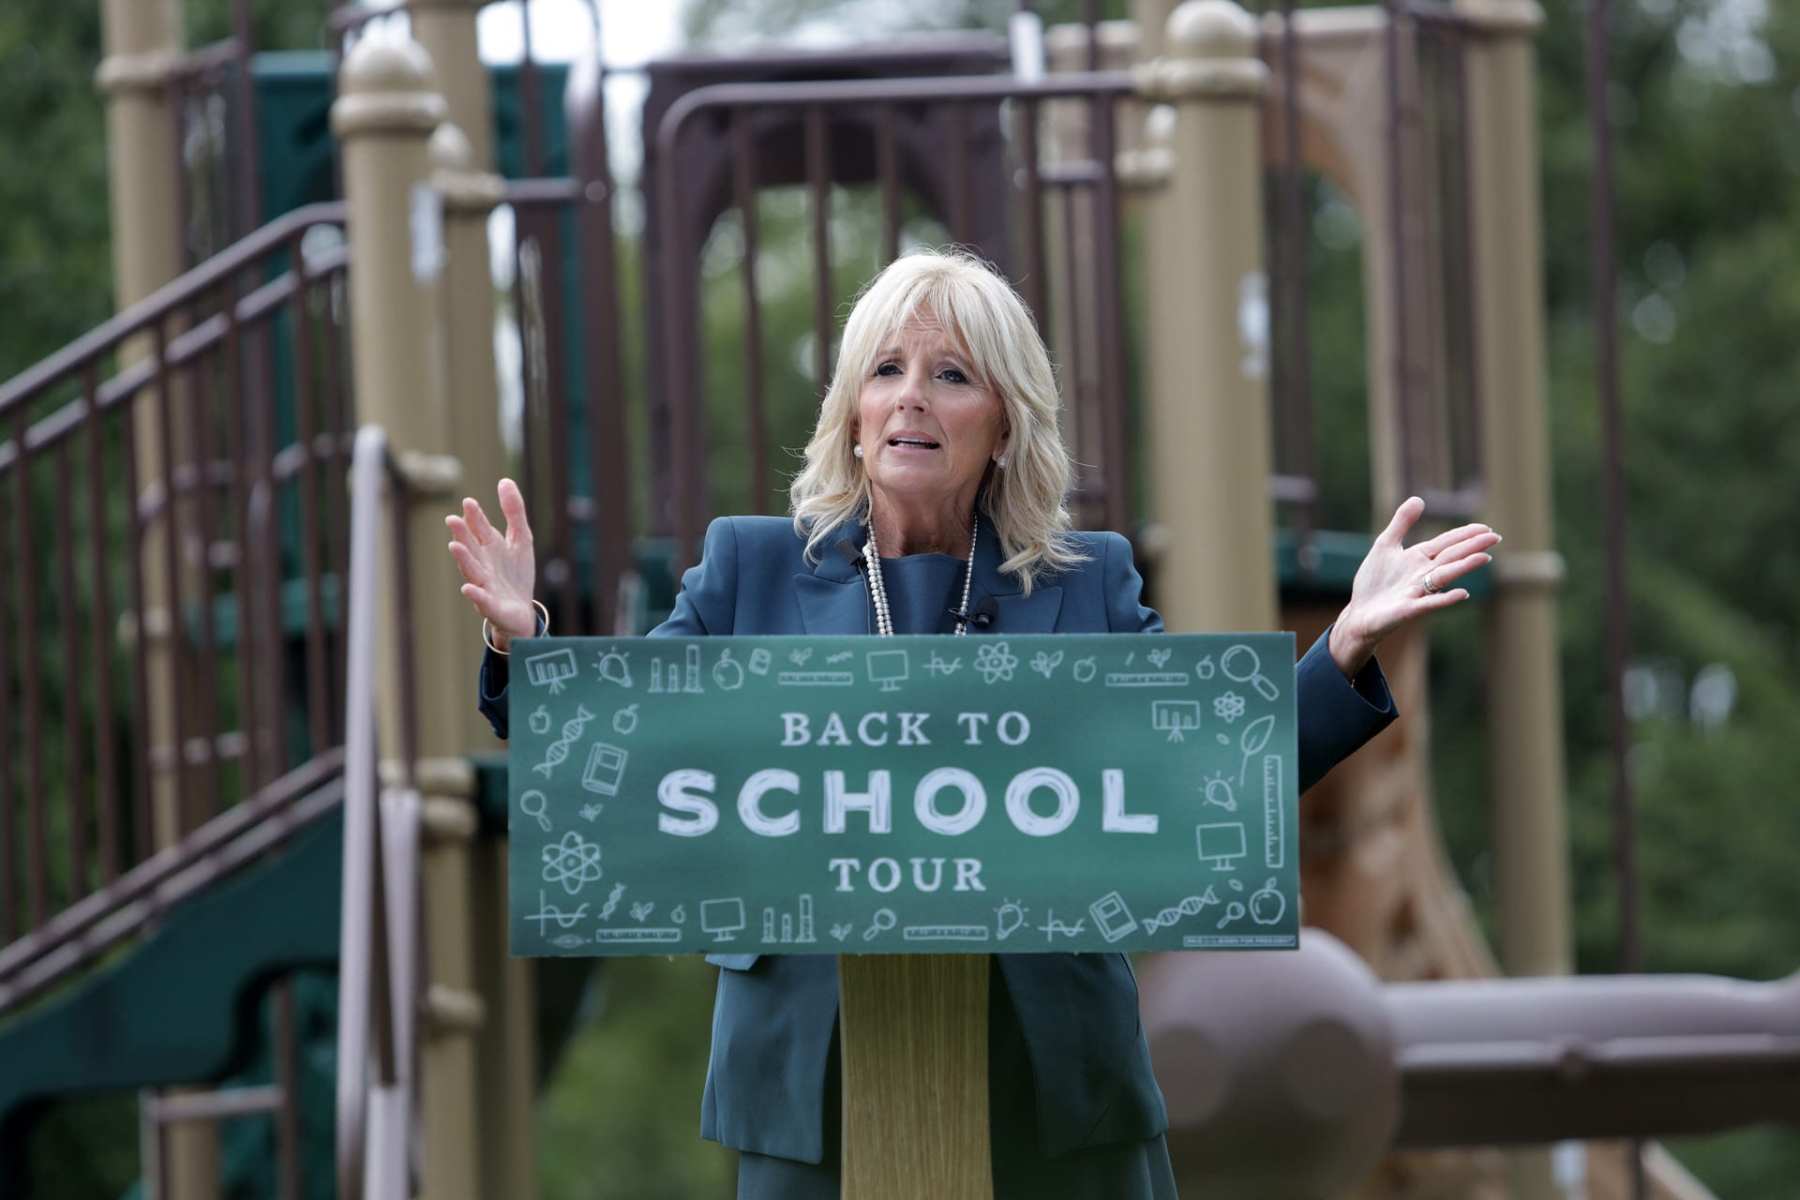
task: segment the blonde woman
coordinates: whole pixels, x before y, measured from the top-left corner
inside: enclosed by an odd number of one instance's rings
[[[1065,504],[1071,465],[1059,433],[1059,397],[1047,352],[1026,308],[1004,279],[962,253],[920,252],[895,260],[866,287],[847,321],[835,374],[791,492],[792,518],[728,517],[711,522],[700,564],[687,572],[672,615],[651,636],[1160,632],[1161,617],[1140,603],[1141,581],[1123,536],[1073,531]],[[990,995],[991,1117],[995,1195],[1002,1200],[1169,1198],[1176,1194],[1164,1139],[1167,1118],[1139,1024],[1135,979],[1121,954],[997,955]],[[720,973],[701,1134],[740,1150],[738,1196],[790,1200],[838,1198],[837,976],[831,956],[708,956]],[[1407,549],[1401,541],[1424,509],[1416,497],[1402,505],[1357,572],[1349,605],[1298,664],[1297,697],[1302,791],[1396,716],[1374,652],[1381,639],[1412,618],[1467,599],[1453,581],[1484,563],[1499,536],[1483,525],[1466,525]],[[472,498],[448,522],[465,595],[487,621],[495,647],[534,632],[532,537],[517,487],[502,480],[498,499],[508,527],[498,532]],[[480,706],[502,738],[507,735],[506,658],[490,652],[480,676]]]

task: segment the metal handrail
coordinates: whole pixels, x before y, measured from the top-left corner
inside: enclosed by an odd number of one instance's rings
[[[385,788],[380,781],[375,669],[382,636],[381,542],[384,526],[404,538],[404,524],[390,521],[394,505],[404,505],[407,487],[390,454],[384,430],[366,425],[357,434],[353,454],[346,702],[346,785],[339,974],[339,1025],[337,1045],[337,1184],[341,1200],[406,1197],[416,1028],[419,796],[408,782]],[[403,555],[394,555],[393,607],[404,607],[408,583]],[[413,748],[404,729],[396,742],[408,761]],[[398,621],[397,636],[407,636]]]
[[[337,805],[341,793],[333,786],[343,766],[343,751],[334,748],[324,752],[195,830],[188,837],[139,864],[112,884],[76,903],[30,934],[0,949],[0,1012],[91,965],[115,945],[148,926],[158,914],[258,856],[279,848]]]
[[[346,225],[347,205],[340,201],[314,204],[290,211],[133,304],[57,352],[0,385],[0,416],[66,377],[76,374],[92,361],[171,314],[195,302],[314,225]]]

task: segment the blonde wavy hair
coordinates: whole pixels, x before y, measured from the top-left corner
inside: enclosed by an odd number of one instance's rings
[[[839,526],[868,515],[870,480],[852,451],[860,393],[882,347],[915,315],[928,314],[963,345],[979,382],[999,395],[1010,440],[1005,469],[991,467],[976,502],[985,526],[1001,541],[1002,571],[1014,575],[1027,595],[1036,579],[1072,567],[1085,559],[1073,537],[1065,501],[1073,471],[1059,431],[1059,392],[1046,348],[1027,309],[1013,288],[985,262],[963,251],[926,249],[898,257],[865,285],[846,322],[835,371],[805,453],[805,465],[790,485],[790,505],[798,535],[806,539],[806,558],[816,563],[821,545]]]

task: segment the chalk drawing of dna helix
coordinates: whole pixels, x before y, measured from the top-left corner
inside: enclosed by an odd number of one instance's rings
[[[594,715],[584,706],[578,706],[577,713],[563,724],[560,738],[546,748],[544,761],[534,766],[533,770],[548,778],[556,767],[568,757],[571,745],[581,736],[587,724],[594,719]]]
[[[1154,933],[1160,928],[1174,925],[1184,918],[1197,915],[1206,908],[1220,903],[1211,884],[1202,895],[1186,897],[1175,906],[1164,908],[1151,917],[1142,920],[1146,933]]]

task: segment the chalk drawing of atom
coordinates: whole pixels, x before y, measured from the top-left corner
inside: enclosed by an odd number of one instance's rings
[[[560,884],[568,895],[574,896],[586,885],[600,880],[604,873],[600,864],[601,848],[598,843],[586,841],[577,831],[569,831],[560,841],[544,846],[542,879],[547,883]]]

